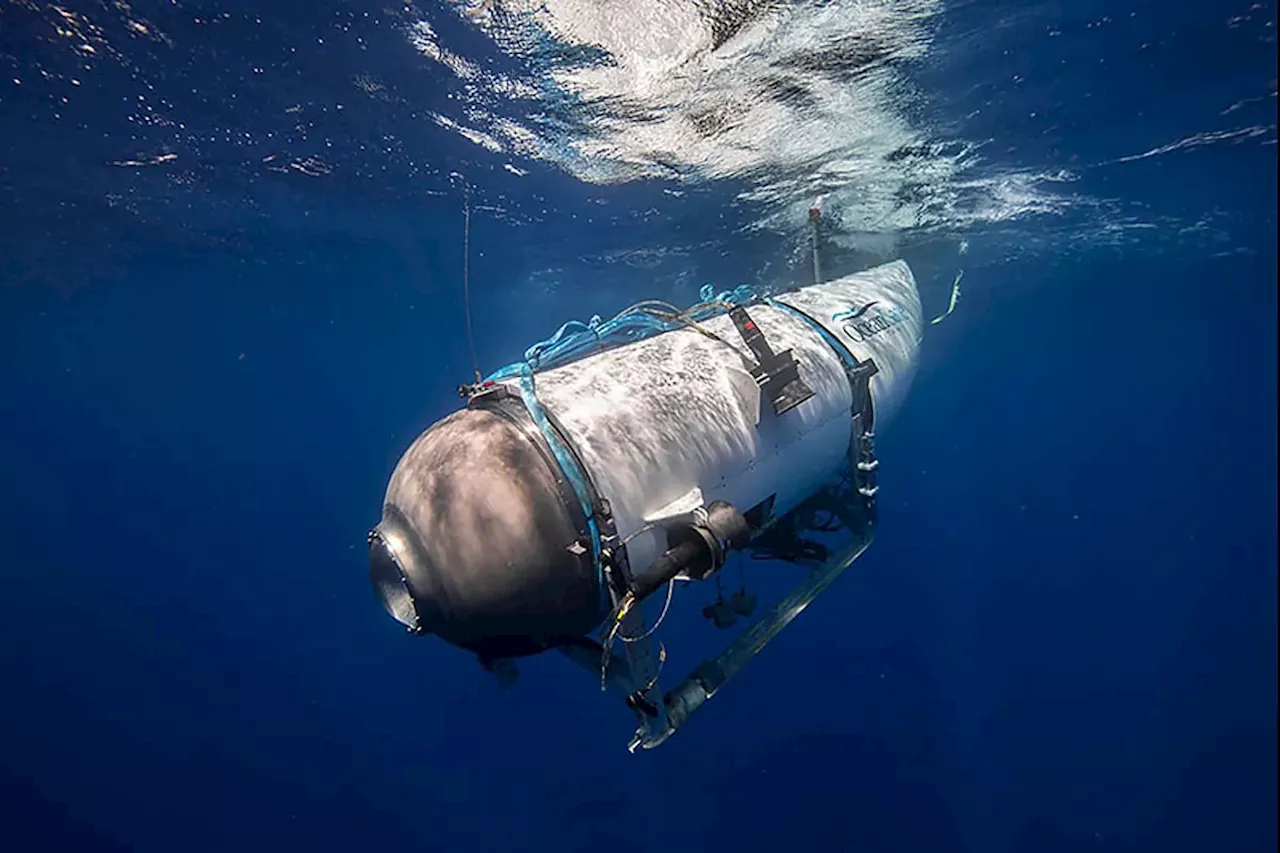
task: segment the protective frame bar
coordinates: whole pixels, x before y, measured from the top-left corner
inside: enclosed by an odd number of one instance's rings
[[[633,754],[638,748],[651,749],[661,745],[775,637],[867,550],[874,538],[874,527],[868,525],[865,536],[860,536],[806,578],[757,620],[717,656],[703,661],[677,686],[664,696],[667,726],[656,732],[643,728],[639,729],[627,747]]]

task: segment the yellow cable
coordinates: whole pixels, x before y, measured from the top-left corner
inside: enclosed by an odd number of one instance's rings
[[[952,287],[949,305],[946,312],[930,321],[930,325],[936,325],[951,315],[957,305],[960,294],[960,282],[963,276],[963,269],[957,273]]]

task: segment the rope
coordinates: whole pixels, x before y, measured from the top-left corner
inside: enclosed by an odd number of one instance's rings
[[[463,272],[464,288],[464,303],[465,325],[474,374],[478,384],[481,380],[481,374],[473,335],[469,288],[469,243],[471,212],[469,193],[464,196],[464,268]]]
[[[647,300],[633,304],[607,321],[594,314],[587,323],[575,320],[566,321],[550,338],[534,344],[525,350],[523,361],[502,367],[488,377],[486,381],[500,381],[516,378],[526,369],[545,370],[564,365],[600,349],[609,349],[680,328],[690,328],[710,338],[722,340],[700,324],[705,320],[725,312],[738,305],[754,301],[754,291],[746,285],[717,294],[709,284],[700,290],[700,302],[683,311],[661,300]]]

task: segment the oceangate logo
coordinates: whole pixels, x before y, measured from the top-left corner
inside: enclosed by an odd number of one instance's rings
[[[907,317],[905,311],[898,307],[881,308],[878,301],[872,301],[864,305],[834,314],[832,320],[838,322],[842,321],[841,330],[856,343],[861,343],[905,321]]]

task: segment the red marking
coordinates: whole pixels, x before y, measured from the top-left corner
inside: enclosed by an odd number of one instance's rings
[[[756,328],[754,322],[750,321],[744,322],[744,329],[751,331],[755,331]]]
[[[487,380],[483,382],[481,387],[488,388],[494,386],[495,382],[491,380]]]

